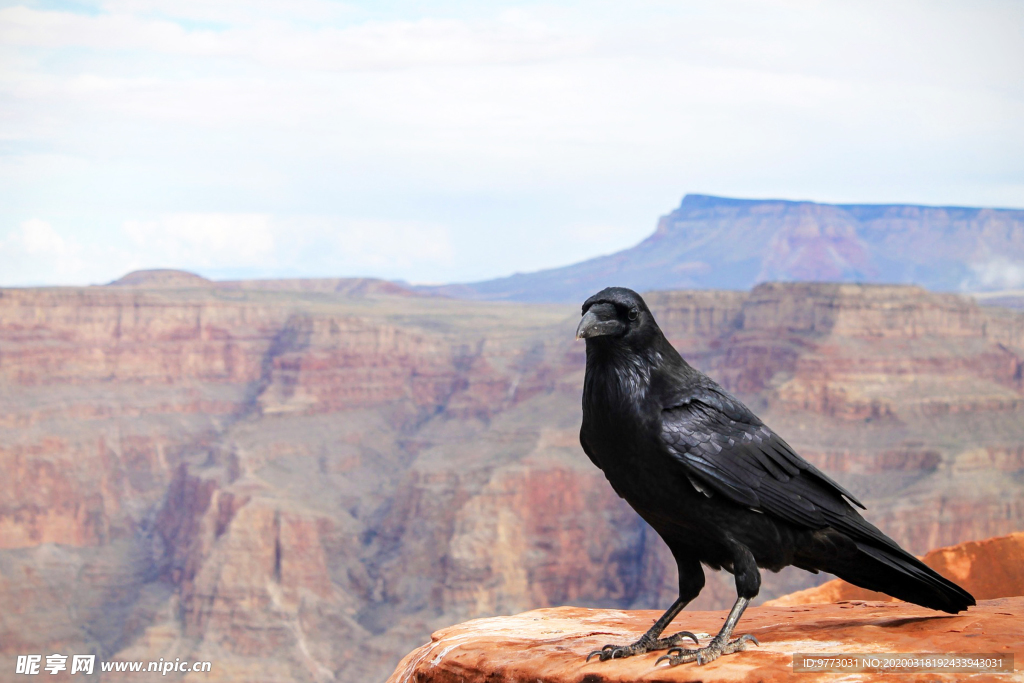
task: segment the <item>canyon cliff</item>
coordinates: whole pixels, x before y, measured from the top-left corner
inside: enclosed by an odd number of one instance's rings
[[[659,540],[614,493],[578,446],[584,349],[572,340],[578,306],[473,302],[421,296],[394,284],[369,281],[214,283],[166,274],[105,287],[0,290],[0,513],[0,604],[0,657],[33,652],[98,653],[102,658],[211,660],[216,668],[204,681],[381,680],[435,629],[466,619],[569,603],[581,607],[664,608],[675,596],[675,565]],[[1024,530],[1024,314],[918,288],[829,284],[764,284],[751,291],[653,292],[646,297],[668,336],[689,360],[738,394],[807,458],[868,503],[867,517],[913,552]],[[763,600],[817,584],[825,579],[794,570],[765,576]],[[721,608],[734,598],[730,577],[712,573],[696,608]]]

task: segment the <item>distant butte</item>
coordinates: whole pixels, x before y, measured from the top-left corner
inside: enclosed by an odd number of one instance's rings
[[[353,296],[366,295],[420,296],[431,296],[429,292],[418,292],[400,283],[374,278],[287,278],[214,281],[184,270],[166,269],[135,270],[108,284],[108,286],[144,289],[203,289],[269,291],[300,293],[336,293]]]
[[[108,286],[150,288],[184,288],[209,287],[213,286],[213,282],[199,275],[187,271],[171,269],[148,269],[133,271],[110,283]]]

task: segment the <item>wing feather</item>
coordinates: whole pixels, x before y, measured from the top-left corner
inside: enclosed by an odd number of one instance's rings
[[[719,494],[737,504],[776,516],[788,522],[813,529],[828,527],[847,528],[857,536],[866,534],[874,537],[874,529],[860,528],[862,520],[844,498],[863,507],[851,494],[798,455],[785,441],[766,426],[741,403],[724,392],[704,387],[662,411],[662,441],[669,455],[686,469],[687,476],[698,481],[700,490]]]

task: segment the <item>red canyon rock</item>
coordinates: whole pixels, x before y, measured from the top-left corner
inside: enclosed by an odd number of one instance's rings
[[[435,632],[429,643],[405,656],[387,683],[506,683],[525,681],[563,682],[702,681],[706,683],[756,683],[776,681],[865,681],[879,678],[871,674],[793,673],[793,653],[1014,653],[1015,672],[979,674],[913,673],[886,674],[887,679],[910,683],[969,680],[977,683],[1020,680],[1024,654],[1024,597],[987,600],[959,615],[949,615],[907,604],[856,601],[809,607],[755,607],[747,610],[736,632],[755,636],[761,644],[703,665],[692,663],[672,667],[654,663],[662,653],[652,653],[619,660],[585,662],[586,654],[608,643],[634,642],[661,614],[651,611],[628,612],[567,607],[535,610],[517,615],[474,620]],[[667,630],[686,629],[696,633],[703,644],[718,631],[726,612],[683,612]]]
[[[663,544],[614,493],[577,444],[584,349],[572,341],[578,307],[471,302],[413,295],[397,285],[367,280],[212,282],[173,273],[148,273],[111,287],[0,290],[0,557],[0,655],[65,648],[130,658],[216,659],[219,672],[205,680],[383,680],[401,656],[439,627],[477,617],[566,603],[633,608],[667,606],[675,596],[675,567]],[[817,284],[769,285],[747,292],[658,292],[647,296],[660,322],[687,358],[740,394],[799,451],[866,501],[868,518],[913,552],[1024,530],[1024,385],[1024,313],[979,306],[969,299],[912,288]],[[770,598],[812,585],[819,577],[795,570],[765,575],[762,596]],[[695,609],[721,609],[735,597],[730,576],[711,572]]]

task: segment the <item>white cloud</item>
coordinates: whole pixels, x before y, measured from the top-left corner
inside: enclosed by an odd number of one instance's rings
[[[46,221],[37,218],[33,218],[23,222],[4,239],[0,240],[0,285],[27,284],[58,284],[81,283],[90,271],[87,250],[80,244],[61,235]]]
[[[407,271],[425,268],[442,268],[451,264],[453,253],[449,232],[441,225],[416,222],[349,219],[345,220],[320,216],[276,218],[263,214],[214,214],[172,214],[145,221],[125,221],[123,228],[132,243],[137,260],[213,273],[240,272],[262,272],[267,276],[283,272],[300,272],[305,267],[324,275],[343,276],[348,274],[385,276],[396,268]]]
[[[277,20],[308,23],[328,22],[352,18],[357,12],[351,5],[333,0],[218,0],[214,3],[207,0],[103,0],[102,6],[105,11],[116,14],[165,17],[195,22],[210,22],[220,24],[250,23],[261,20]]]
[[[162,215],[150,219],[124,221],[120,233],[94,234],[81,241],[57,231],[50,223],[36,218],[24,222],[0,242],[0,286],[27,284],[81,284],[109,282],[130,271],[145,268],[175,268],[197,272],[214,278],[296,276],[306,273],[329,277],[362,276],[394,278],[397,268],[410,279],[443,281],[455,257],[450,232],[444,225],[412,221],[346,220],[320,216],[277,218],[265,214],[195,213]]]
[[[20,227],[20,233],[15,236],[16,242],[29,254],[41,254],[59,258],[68,255],[69,247],[65,240],[54,230],[50,224],[42,220],[34,218],[24,222]]]
[[[82,259],[81,277],[93,278],[91,262],[123,257],[138,267],[236,268],[455,280],[505,274],[592,256],[639,241],[686,191],[841,201],[1024,205],[1019,161],[1024,150],[1024,48],[1018,37],[1024,4],[750,1],[515,6],[445,5],[445,13],[417,4],[346,4],[324,0],[103,0],[95,15],[17,6],[0,9],[0,142],[0,226],[20,226],[30,215],[53,221],[54,236],[36,235],[53,252],[61,238],[68,258]],[[11,236],[3,248],[29,258],[23,238]],[[108,226],[102,253],[88,226]],[[43,264],[28,274],[57,273]],[[617,226],[607,230],[579,230],[579,226]]]
[[[333,240],[338,256],[346,262],[372,271],[383,272],[396,266],[402,269],[408,269],[425,263],[440,268],[451,266],[454,255],[450,232],[441,225],[408,221],[354,220],[343,224],[333,231]]]
[[[131,241],[132,260],[155,266],[184,268],[217,277],[240,273],[264,277],[310,271],[322,276],[361,275],[387,277],[396,271],[440,274],[453,260],[453,251],[449,232],[444,226],[420,222],[344,219],[322,216],[274,217],[264,214],[169,214],[155,219],[126,221],[122,229]]]
[[[979,290],[1012,290],[1024,287],[1024,262],[1014,261],[1001,257],[994,257],[984,262],[970,265],[973,276],[962,284],[962,288],[968,291]]]
[[[153,257],[159,255],[167,265],[181,263],[194,268],[215,266],[222,267],[240,267],[258,265],[274,258],[275,242],[270,216],[261,214],[197,213],[169,214],[156,220],[124,222],[124,231],[133,243],[138,252]]]
[[[33,48],[87,48],[101,52],[141,51],[183,56],[251,60],[268,67],[328,71],[378,70],[435,65],[506,64],[551,59],[584,52],[593,42],[553,30],[518,13],[507,13],[491,21],[471,21],[448,19],[423,19],[415,21],[370,22],[341,28],[298,26],[282,21],[260,21],[249,24],[235,24],[221,30],[202,29],[188,30],[174,21],[118,12],[93,16],[54,11],[42,11],[20,6],[0,9],[0,44]]]

